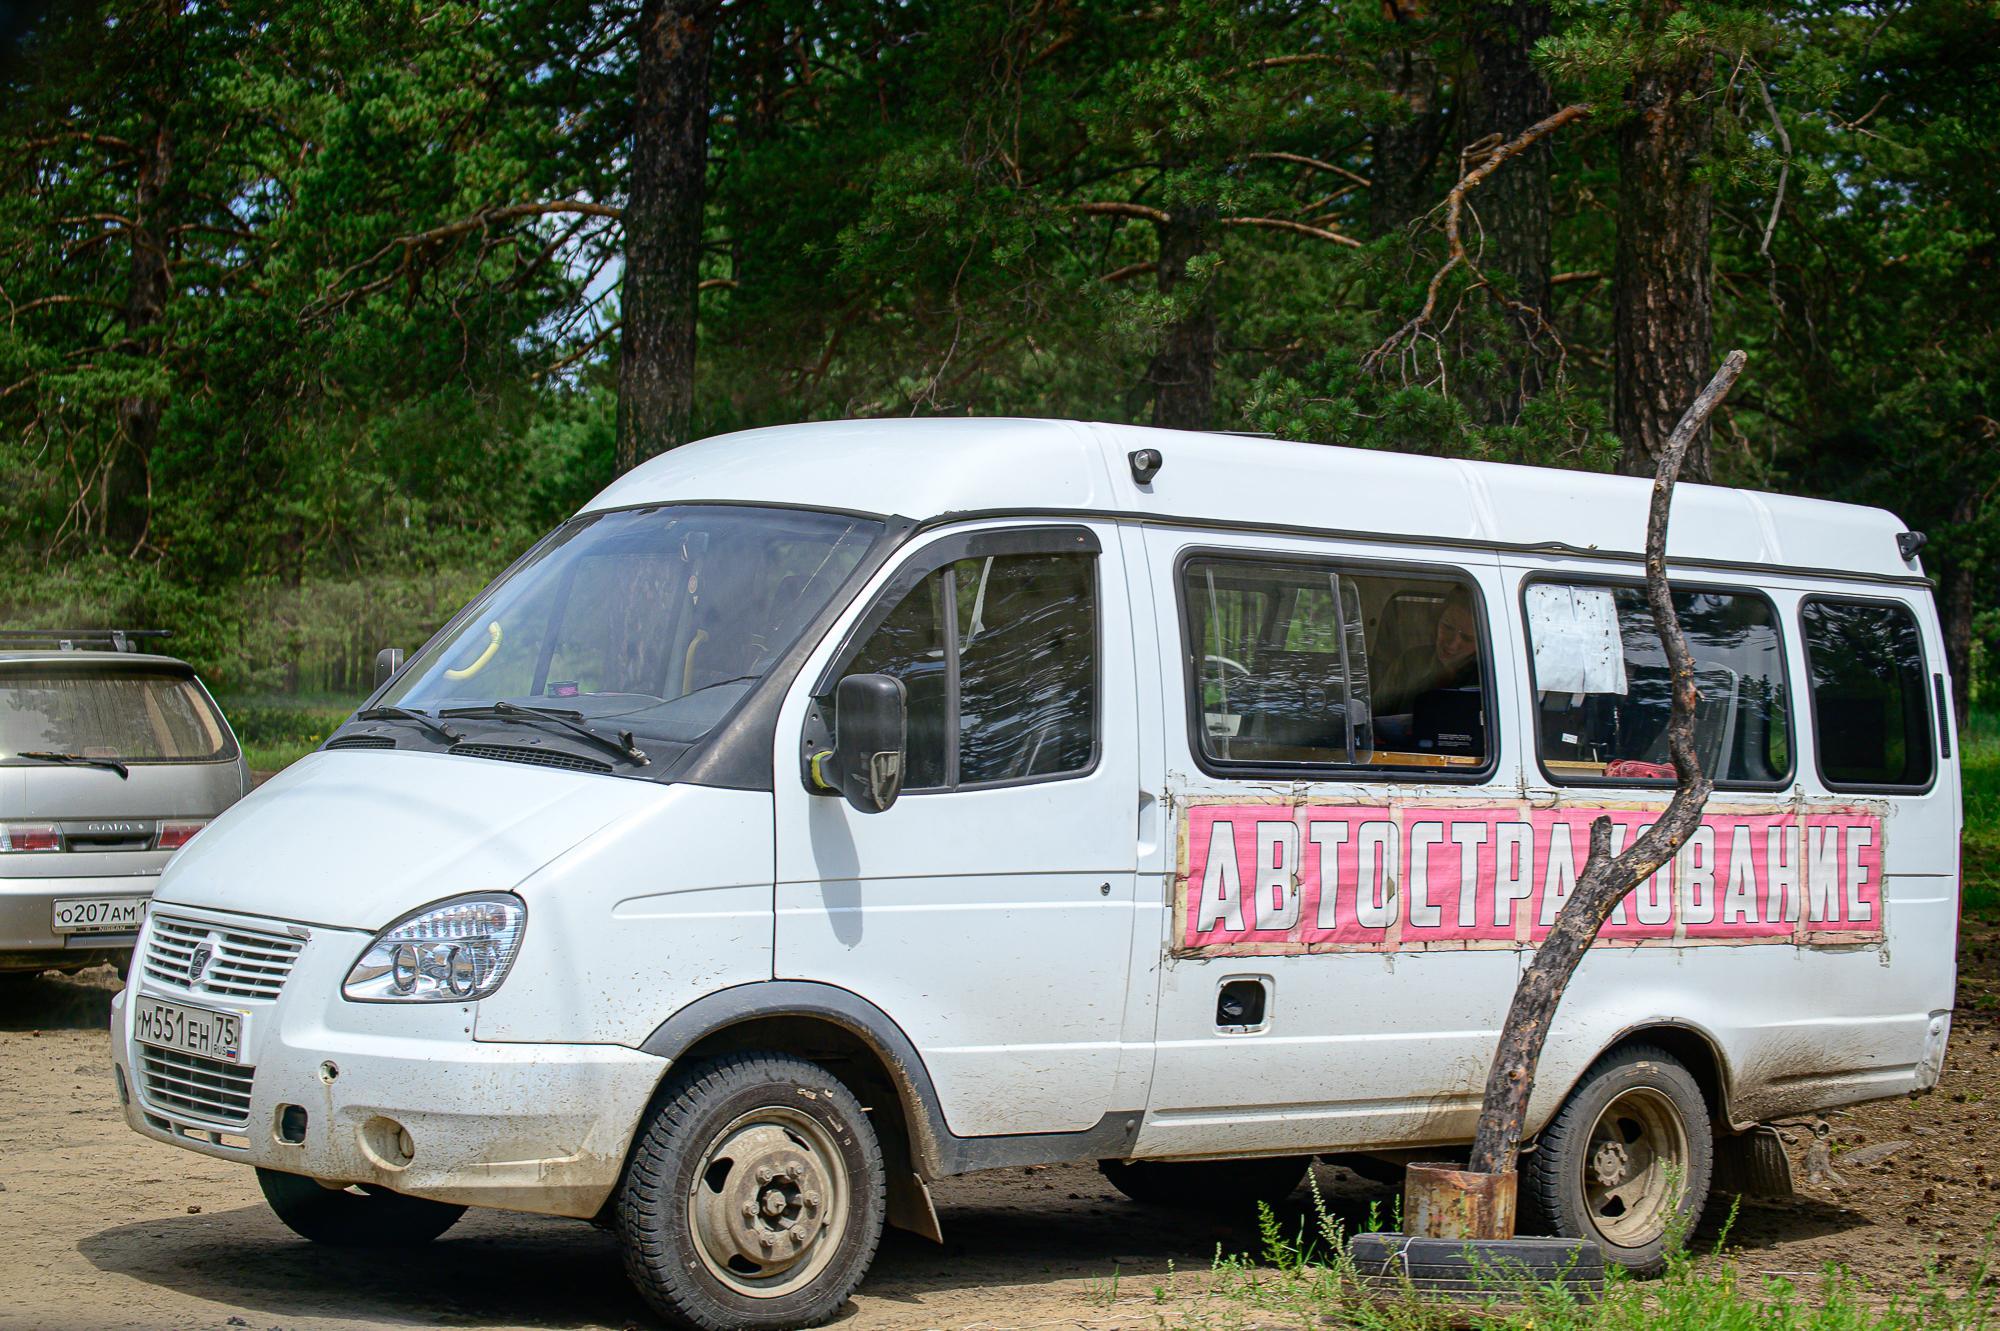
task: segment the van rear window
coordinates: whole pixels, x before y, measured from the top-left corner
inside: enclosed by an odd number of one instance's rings
[[[1664,784],[1676,776],[1666,736],[1672,701],[1667,663],[1641,586],[1536,581],[1525,588],[1524,601],[1534,687],[1539,753],[1544,770],[1556,784]],[[1775,609],[1762,595],[1715,590],[1677,591],[1673,600],[1692,656],[1700,698],[1695,713],[1695,742],[1704,770],[1721,786],[1778,786],[1789,780],[1791,769],[1789,715],[1782,638]]]
[[[133,763],[219,760],[235,753],[229,733],[199,685],[191,677],[169,671],[111,667],[30,664],[0,671],[0,763],[15,762],[22,753],[45,752],[68,753]]]
[[[1443,573],[1219,557],[1189,559],[1181,575],[1195,702],[1192,730],[1201,755],[1216,766],[1281,768],[1307,764],[1374,770],[1406,768],[1452,770],[1470,775],[1484,769],[1492,750],[1483,632],[1477,591],[1469,581]]]
[[[1828,786],[1892,789],[1926,786],[1932,778],[1933,761],[1923,653],[1917,625],[1909,610],[1900,604],[1809,599],[1800,609],[1811,687],[1815,739],[1821,776]]]

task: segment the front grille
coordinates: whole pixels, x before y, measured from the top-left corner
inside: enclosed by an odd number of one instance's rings
[[[450,749],[450,753],[510,762],[597,773],[608,773],[613,770],[609,763],[558,751],[518,746],[479,744],[457,744]]]
[[[241,1127],[248,1123],[254,1069],[194,1055],[146,1046],[136,1046],[140,1055],[140,1080],[142,1097],[155,1108],[170,1114],[178,1114],[226,1127]]]
[[[215,925],[154,913],[144,961],[144,974],[150,979],[191,992],[231,997],[272,999],[278,995],[304,944],[299,938],[230,926]],[[197,954],[206,948],[206,959],[198,969],[195,964]]]
[[[326,749],[386,749],[395,747],[395,741],[387,736],[359,735],[333,739],[326,744]]]

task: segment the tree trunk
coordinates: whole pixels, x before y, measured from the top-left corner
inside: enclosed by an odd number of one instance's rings
[[[142,147],[133,198],[127,297],[122,314],[129,349],[142,356],[157,357],[164,346],[160,330],[172,286],[167,238],[173,221],[166,193],[173,174],[175,141],[163,117]],[[146,534],[149,465],[158,435],[164,405],[158,397],[147,395],[118,398],[115,408],[116,430],[104,484],[104,505],[100,520],[102,537],[134,548]]]
[[[1550,181],[1552,146],[1543,138],[1486,181],[1475,206],[1484,244],[1479,266],[1490,276],[1508,278],[1511,297],[1540,317],[1513,314],[1518,340],[1499,349],[1503,363],[1496,390],[1476,393],[1477,407],[1486,423],[1508,423],[1517,418],[1524,399],[1540,386],[1529,344],[1549,319],[1552,263]],[[1535,44],[1550,32],[1549,6],[1530,0],[1484,0],[1472,10],[1468,40],[1477,73],[1460,137],[1462,145],[1503,142],[1553,113],[1556,105],[1550,87],[1531,59]]]
[[[1645,557],[1647,599],[1669,666],[1673,692],[1667,738],[1677,779],[1674,794],[1659,819],[1618,856],[1610,854],[1611,819],[1601,816],[1592,823],[1587,860],[1574,888],[1520,980],[1502,1028],[1485,1088],[1468,1170],[1479,1175],[1513,1173],[1540,1054],[1569,979],[1613,910],[1640,882],[1671,861],[1698,826],[1714,783],[1701,769],[1694,739],[1694,713],[1698,697],[1692,660],[1676,615],[1666,574],[1666,538],[1672,492],[1679,469],[1714,408],[1726,394],[1745,364],[1744,352],[1735,351],[1694,399],[1662,445],[1648,516]]]
[[[623,221],[625,237],[615,463],[620,473],[687,440],[692,402],[708,127],[708,99],[713,7],[709,0],[645,0],[640,12],[630,188]]]
[[[1661,32],[1679,4],[1666,0],[1646,16],[1655,44],[1635,75],[1630,94],[1632,115],[1618,133],[1619,192],[1614,270],[1614,431],[1622,441],[1619,470],[1635,475],[1653,474],[1680,407],[1698,391],[1712,356],[1712,291],[1709,243],[1713,190],[1695,172],[1710,148],[1713,130],[1711,53],[1703,46],[1683,55],[1667,45]],[[1689,480],[1710,479],[1710,433],[1705,424],[1689,447],[1683,474]]]
[[[1406,114],[1374,124],[1370,131],[1373,145],[1369,194],[1369,214],[1372,231],[1378,235],[1400,228],[1428,210],[1435,196],[1428,183],[1444,140],[1445,121],[1441,112],[1437,63],[1427,44],[1425,0],[1384,0],[1383,16],[1406,34],[1401,45],[1382,56],[1377,62],[1386,92],[1406,108]]]
[[[1188,312],[1167,330],[1163,343],[1147,371],[1153,394],[1153,424],[1163,427],[1192,430],[1208,430],[1213,420],[1217,317],[1208,277],[1189,279],[1188,263],[1206,252],[1215,209],[1191,204],[1175,210],[1170,220],[1159,225],[1160,254],[1157,275],[1158,291],[1169,295],[1192,279],[1203,284]]]

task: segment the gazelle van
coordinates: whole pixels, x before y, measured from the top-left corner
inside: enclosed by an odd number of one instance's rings
[[[629,473],[506,570],[323,745],[220,818],[166,870],[114,1020],[118,1090],[134,1130],[254,1168],[278,1218],[310,1240],[416,1244],[476,1205],[615,1222],[634,1282],[663,1315],[703,1328],[807,1326],[832,1316],[867,1270],[884,1222],[937,1235],[926,1181],[994,1167],[1090,1160],[1139,1202],[1283,1196],[1318,1156],[1375,1168],[1464,1143],[1515,979],[1578,874],[1591,819],[1608,812],[1621,842],[1656,818],[1670,795],[1667,675],[1639,583],[1647,484],[1633,479],[1067,421],[840,422],[748,432],[682,447]],[[1716,1162],[1739,1159],[1766,1120],[1934,1085],[1953,1006],[1960,810],[1942,640],[1912,533],[1885,511],[1688,485],[1675,496],[1669,570],[1698,671],[1697,747],[1718,788],[1691,843],[1621,905],[1574,980],[1539,1068],[1522,1187],[1531,1219],[1642,1272],[1657,1266],[1670,1219],[1702,1208]]]

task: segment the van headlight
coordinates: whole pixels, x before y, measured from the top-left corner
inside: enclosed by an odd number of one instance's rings
[[[343,986],[343,998],[371,1002],[467,1002],[494,993],[504,980],[517,951],[525,923],[526,907],[518,897],[505,893],[484,893],[451,898],[404,916],[377,935],[357,960]]]

